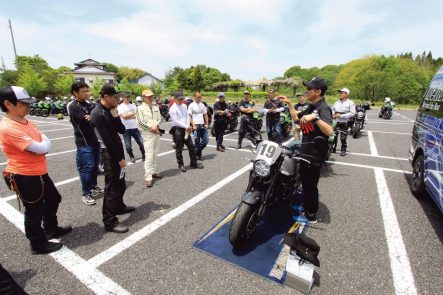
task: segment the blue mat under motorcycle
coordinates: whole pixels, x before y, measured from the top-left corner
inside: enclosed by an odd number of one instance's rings
[[[252,236],[241,250],[234,250],[229,241],[229,228],[237,208],[232,211],[224,218],[214,226],[199,240],[193,244],[193,247],[210,255],[218,258],[279,284],[283,284],[285,280],[285,272],[280,270],[282,265],[276,264],[284,245],[283,240],[285,233],[298,231],[303,232],[306,228],[307,221],[300,213],[302,209],[300,206],[292,206],[292,216],[287,208],[277,208],[269,210],[266,214],[263,221]]]

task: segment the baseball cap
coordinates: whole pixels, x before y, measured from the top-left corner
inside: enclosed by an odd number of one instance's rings
[[[250,94],[249,90],[245,90],[244,93],[245,94]]]
[[[219,92],[218,95],[218,97],[225,97],[225,96],[224,92]]]
[[[101,89],[100,94],[103,98],[104,95],[114,95],[121,94],[117,96],[120,97],[118,98],[123,97],[120,90],[115,88],[112,84],[104,84]]]
[[[8,100],[13,103],[17,101],[30,104],[35,102],[36,100],[35,98],[31,97],[23,87],[15,86],[11,86],[4,88],[0,89],[0,98],[3,102],[3,100]]]
[[[328,88],[326,81],[323,79],[318,77],[314,77],[311,81],[304,81],[303,84],[305,86],[308,88],[310,88],[318,90],[322,90],[322,92],[325,92]]]
[[[174,93],[174,98],[176,99],[180,99],[180,100],[185,98],[184,94],[182,93],[184,92],[178,91]]]
[[[350,90],[348,88],[344,88],[340,90],[337,91],[340,92],[344,92],[348,94],[349,95],[350,94]]]
[[[144,91],[143,89],[142,96],[143,97],[147,97],[154,96],[154,94],[151,90],[147,89],[145,89]]]

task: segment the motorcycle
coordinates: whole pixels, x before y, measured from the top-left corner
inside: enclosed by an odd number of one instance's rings
[[[293,121],[288,109],[287,105],[285,108],[285,111],[281,112],[280,113],[280,121],[283,139],[289,136],[291,134],[293,126]]]
[[[382,118],[388,120],[392,117],[393,111],[393,109],[395,105],[394,103],[387,103],[381,108],[379,114],[379,118]]]
[[[338,136],[337,122],[335,119],[332,126],[334,131],[330,136],[328,139],[328,150],[325,159],[325,161],[328,161],[333,151],[334,147],[334,141],[336,136]]]
[[[170,105],[169,107],[169,102],[167,102],[164,100],[160,102],[158,102],[158,106],[160,111],[161,116],[165,119],[166,122],[169,121],[170,117],[169,113]]]
[[[285,145],[281,146],[274,142],[265,140],[259,142],[256,151],[256,156],[253,162],[253,167],[249,175],[249,181],[246,190],[241,199],[241,203],[237,209],[230,226],[229,233],[229,241],[234,248],[240,248],[253,234],[257,229],[262,221],[265,214],[274,204],[284,204],[289,203],[296,190],[299,179],[299,168],[302,161],[309,163],[308,155],[301,155],[300,151],[301,147],[300,141],[293,141],[291,145]],[[325,139],[320,136],[315,138],[313,143],[321,143]]]
[[[237,127],[239,123],[239,121],[240,111],[238,107],[238,103],[232,104],[228,103],[228,114],[226,115],[227,119],[227,126],[226,131],[233,132]],[[214,138],[215,136],[215,130],[213,126],[211,129],[211,134]]]
[[[361,104],[356,106],[356,114],[353,119],[351,127],[351,133],[353,137],[353,138],[357,138],[360,131],[360,130],[364,128],[366,115],[366,108],[362,105]]]
[[[38,107],[38,102],[35,102],[31,104],[29,112],[29,115],[33,116],[36,115],[36,110]]]

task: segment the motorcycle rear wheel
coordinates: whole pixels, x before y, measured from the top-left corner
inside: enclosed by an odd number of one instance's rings
[[[235,214],[230,227],[229,234],[229,240],[233,248],[239,248],[244,244],[247,239],[249,239],[255,230],[257,225],[257,212],[258,214],[257,206],[255,206],[242,202],[238,208]]]

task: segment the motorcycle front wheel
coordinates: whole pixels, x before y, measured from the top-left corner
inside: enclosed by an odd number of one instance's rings
[[[357,138],[358,136],[359,130],[360,132],[361,127],[360,123],[356,123],[353,128],[352,132],[353,136],[353,138]]]
[[[258,207],[242,202],[238,208],[231,223],[229,233],[229,240],[231,244],[234,248],[238,248],[244,245],[245,241],[251,237],[256,228],[258,220],[257,216],[258,212]]]
[[[238,123],[238,118],[236,118],[232,120],[229,125],[229,129],[231,132],[235,131],[236,127],[237,129]]]
[[[49,115],[49,110],[45,109],[44,108],[41,112],[41,116],[46,117],[50,116]]]

